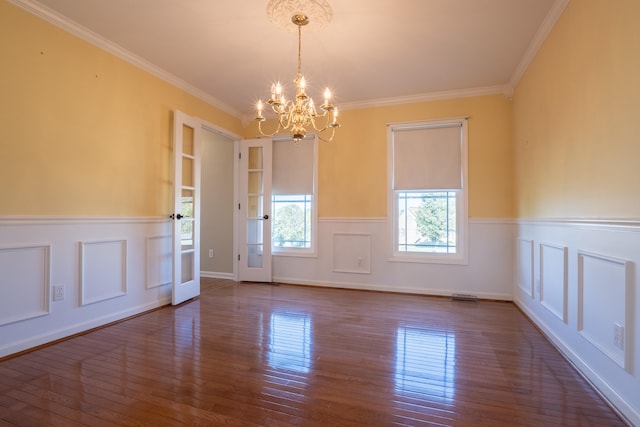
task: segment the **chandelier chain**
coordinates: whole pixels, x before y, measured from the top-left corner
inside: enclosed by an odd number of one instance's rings
[[[298,25],[298,75],[300,75],[302,74],[301,67],[301,49],[302,45],[301,40],[301,34],[302,26],[300,25]]]

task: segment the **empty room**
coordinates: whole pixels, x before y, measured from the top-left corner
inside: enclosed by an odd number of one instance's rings
[[[316,426],[456,425],[640,425],[640,268],[640,132],[640,2],[633,0],[258,0],[249,2],[138,0],[0,0],[0,425],[295,425]]]

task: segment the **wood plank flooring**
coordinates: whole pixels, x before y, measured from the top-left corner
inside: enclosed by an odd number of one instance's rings
[[[609,426],[624,425],[620,419],[511,302],[455,302],[450,299],[297,286],[240,283],[204,278],[201,298],[177,307],[167,307],[0,363],[0,425],[31,426],[172,426],[183,425],[266,426],[296,425],[303,426],[543,426]]]

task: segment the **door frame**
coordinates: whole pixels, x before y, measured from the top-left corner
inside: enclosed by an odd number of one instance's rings
[[[233,172],[233,206],[231,207],[233,210],[233,218],[232,222],[233,232],[233,269],[232,276],[234,281],[238,281],[238,264],[236,260],[238,252],[238,209],[234,208],[238,205],[238,190],[239,186],[238,181],[239,174],[238,169],[238,159],[240,151],[240,143],[243,138],[239,135],[224,128],[207,121],[203,119],[199,119],[201,124],[202,129],[218,134],[232,141],[234,145]]]
[[[237,234],[238,214],[238,210],[234,208],[238,203],[238,164],[237,160],[240,152],[240,142],[243,138],[239,135],[226,129],[201,118],[197,116],[191,116],[201,131],[199,134],[204,130],[218,134],[232,141],[234,145],[233,174],[233,206],[229,207],[233,210],[233,251],[234,257],[232,278],[236,281],[238,280],[238,266],[235,258],[238,251],[238,238]],[[171,187],[172,200],[175,193],[175,182]],[[173,259],[175,249],[172,244],[172,249],[171,253]],[[182,114],[188,115],[184,112],[179,110],[174,110],[174,113],[178,111]],[[200,258],[200,252],[194,255]],[[173,274],[172,272],[172,290],[173,288]],[[173,221],[170,222],[172,229],[173,227]],[[200,144],[203,143],[201,139]],[[172,209],[174,209],[173,202]]]

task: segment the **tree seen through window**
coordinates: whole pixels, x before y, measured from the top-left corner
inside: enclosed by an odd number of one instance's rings
[[[272,211],[273,215],[272,228],[272,243],[274,247],[307,248],[311,247],[311,221],[312,195],[273,195],[272,200]]]
[[[432,192],[399,192],[399,239],[398,250],[405,252],[436,252],[453,253],[456,249],[456,191],[445,192],[434,191]]]

